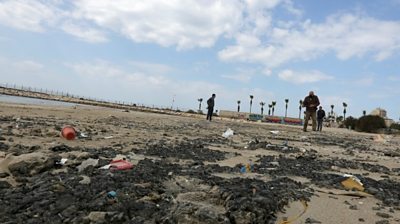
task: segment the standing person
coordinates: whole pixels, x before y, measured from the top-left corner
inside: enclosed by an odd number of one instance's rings
[[[214,111],[215,99],[216,95],[214,94],[212,94],[211,99],[210,97],[207,101],[207,107],[208,105],[207,109],[208,109],[207,117],[206,119],[210,121],[212,120],[212,116]]]
[[[317,127],[316,121],[317,123],[316,115],[317,107],[318,107],[320,103],[318,98],[316,95],[315,96],[313,91],[310,91],[308,96],[306,97],[305,98],[303,102],[303,107],[306,107],[306,118],[305,116],[303,131],[306,132],[307,130],[308,122],[311,116],[312,120],[312,130],[315,131],[316,131],[316,125]]]
[[[318,123],[317,127],[317,131],[321,131],[320,132],[322,131],[323,121],[324,117],[325,119],[325,112],[322,108],[322,106],[319,106],[319,110],[317,112],[317,119]]]

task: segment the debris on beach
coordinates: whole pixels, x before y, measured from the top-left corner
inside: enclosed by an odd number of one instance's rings
[[[321,194],[332,200],[346,199],[352,203],[343,205],[353,214],[359,214],[370,202],[378,209],[372,213],[378,219],[384,219],[391,223],[399,219],[400,194],[398,177],[400,169],[398,165],[398,137],[394,136],[384,144],[372,141],[371,136],[338,133],[334,135],[325,132],[304,136],[300,129],[276,125],[221,121],[215,126],[182,117],[158,115],[130,112],[120,119],[121,112],[86,111],[76,116],[71,116],[49,111],[28,108],[26,113],[46,114],[46,116],[1,115],[0,164],[0,223],[222,223],[280,223],[277,216],[293,203],[303,202],[311,206],[307,209],[301,209],[291,215],[285,213],[286,220],[301,223],[328,223],[323,214],[310,215],[314,199],[322,200]],[[68,123],[77,125],[82,132],[76,131],[76,141],[66,141],[60,138],[60,130]],[[19,118],[19,128],[15,129],[15,118]],[[230,129],[236,135],[223,136]],[[368,222],[367,217],[361,216],[354,220],[363,219]],[[57,113],[50,117],[45,113]],[[385,162],[393,162],[389,168]]]
[[[93,166],[94,167],[98,165],[99,161],[99,159],[95,159],[89,158],[88,159],[84,161],[78,166],[77,165],[78,172],[82,172],[83,171],[90,166]]]
[[[228,128],[227,131],[224,132],[222,136],[225,138],[228,138],[234,135],[234,131],[232,129]]]
[[[61,136],[66,139],[69,140],[74,140],[76,137],[76,131],[73,127],[69,126],[66,126],[62,128],[61,132]]]
[[[351,190],[364,191],[365,188],[364,188],[362,183],[360,179],[353,175],[348,174],[344,174],[343,177],[346,178],[345,180],[341,181],[341,183],[346,189]]]

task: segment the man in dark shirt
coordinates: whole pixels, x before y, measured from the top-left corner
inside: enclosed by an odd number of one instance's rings
[[[212,120],[212,116],[214,111],[215,99],[216,95],[214,94],[212,94],[212,97],[207,100],[207,107],[208,105],[207,109],[208,109],[207,117],[206,119],[210,121]]]
[[[319,106],[319,110],[317,112],[317,119],[318,123],[317,127],[317,131],[322,131],[323,120],[325,116],[325,112],[322,108],[322,106]]]
[[[316,131],[316,121],[317,123],[316,115],[317,107],[318,107],[320,103],[318,98],[316,95],[315,96],[313,91],[310,91],[308,96],[306,97],[305,98],[303,102],[303,107],[306,107],[306,115],[305,117],[303,131],[306,132],[307,130],[308,122],[311,116],[312,120],[312,130],[315,131]]]

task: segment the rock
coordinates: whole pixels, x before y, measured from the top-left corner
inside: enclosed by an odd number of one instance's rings
[[[80,176],[82,177],[82,180],[79,181],[80,184],[87,185],[91,183],[91,181],[90,177],[84,175]]]
[[[62,211],[61,215],[64,217],[69,217],[71,218],[75,216],[77,212],[77,209],[75,205],[72,205],[70,206],[64,210]]]
[[[374,195],[380,192],[379,191],[379,190],[375,188],[371,187],[368,187],[366,190],[366,192]]]
[[[90,221],[97,224],[106,223],[106,218],[107,212],[104,212],[96,211],[94,212],[90,212],[90,213],[87,217]]]
[[[11,185],[6,181],[0,181],[0,189],[6,189],[11,188]]]
[[[359,218],[359,222],[364,222],[366,221],[362,218]]]
[[[2,171],[0,171],[0,178],[4,178],[9,176],[9,173]]]
[[[82,172],[83,171],[90,166],[93,166],[94,167],[98,165],[99,159],[94,159],[90,158],[84,161],[77,167],[78,171],[78,172]]]
[[[357,205],[351,205],[349,208],[349,209],[354,210],[358,210],[358,209]]]
[[[392,216],[386,213],[381,212],[377,212],[376,215],[383,218],[387,218],[387,219],[392,217]]]
[[[307,218],[305,222],[307,224],[320,224],[323,223],[319,221],[312,218]]]
[[[376,221],[375,224],[390,224],[388,220],[379,220],[381,221]]]
[[[10,163],[8,164],[8,168],[11,173],[15,176],[28,176],[37,174],[47,170],[53,167],[54,167],[54,158],[50,158],[44,154],[39,152],[35,152],[33,153],[23,154],[19,156],[15,156],[7,157],[10,159]]]
[[[72,148],[64,144],[60,145],[58,145],[50,148],[48,149],[54,152],[67,152],[72,151]]]
[[[252,223],[252,221],[250,221],[254,219],[255,214],[251,213],[252,212],[239,211],[235,211],[230,214],[231,216],[231,218],[233,218],[235,222],[233,223]]]
[[[212,222],[216,220],[218,220],[218,215],[215,211],[211,210],[212,208],[201,207],[195,212],[195,216],[198,217],[199,220],[203,222]]]
[[[9,149],[9,145],[6,144],[2,142],[0,142],[0,150],[7,151]]]

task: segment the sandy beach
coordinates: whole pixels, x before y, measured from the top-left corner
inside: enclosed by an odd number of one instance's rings
[[[0,223],[237,223],[400,223],[400,136],[370,134],[335,128],[326,128],[321,132],[302,132],[302,127],[215,118],[214,122],[207,122],[203,116],[176,116],[91,106],[43,106],[7,103],[2,102],[0,106]],[[344,174],[352,174],[361,181],[364,191],[347,190],[341,183]],[[118,158],[123,158],[133,164],[133,168],[128,170],[109,170],[98,169]],[[80,133],[75,140],[69,141],[60,136],[61,129],[67,125],[72,126]],[[234,131],[234,135],[226,138],[221,135],[229,128]],[[112,191],[117,195],[111,199],[106,194]],[[81,164],[97,161],[86,167]],[[63,164],[58,164],[63,158],[68,160]],[[250,170],[242,169],[249,163]]]

